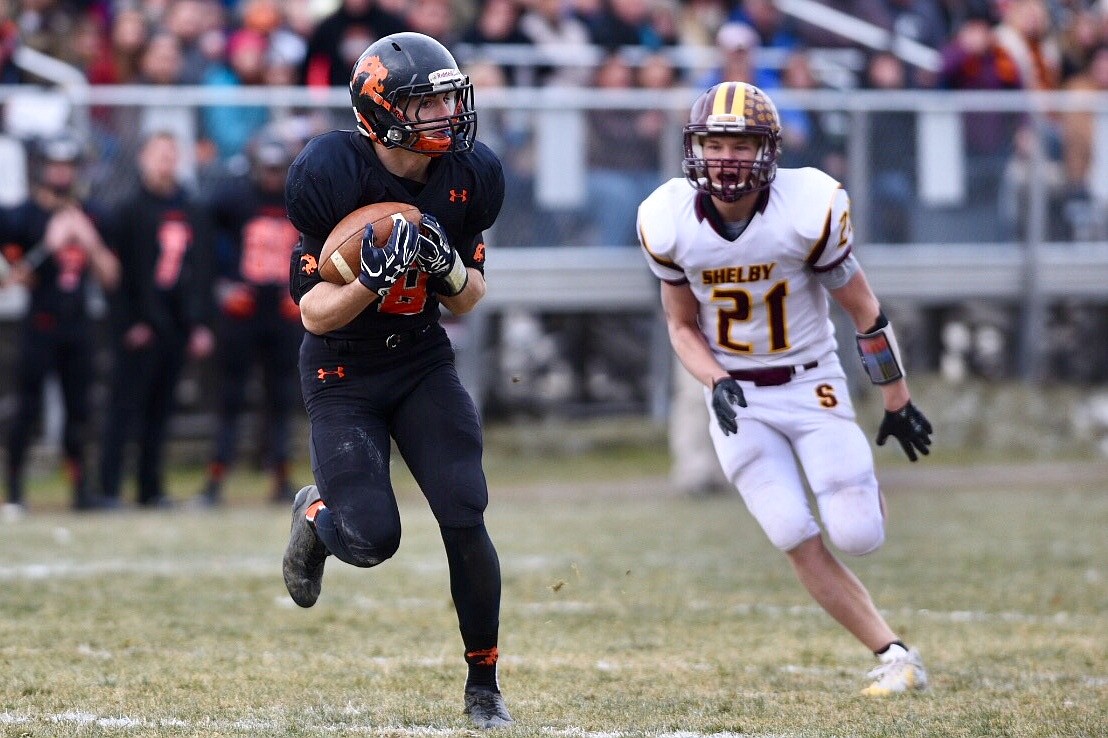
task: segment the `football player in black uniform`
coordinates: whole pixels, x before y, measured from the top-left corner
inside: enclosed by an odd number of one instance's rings
[[[223,180],[209,199],[209,211],[217,233],[216,295],[219,308],[217,350],[221,399],[219,422],[209,466],[208,480],[198,502],[210,507],[221,503],[224,477],[235,458],[239,417],[244,407],[247,383],[255,362],[260,368],[264,384],[265,428],[267,467],[272,477],[271,500],[286,504],[293,498],[287,471],[290,414],[299,397],[296,373],[296,351],[303,334],[299,310],[287,292],[289,258],[299,235],[286,216],[283,187],[294,150],[284,141],[268,133],[254,139],[248,148],[249,172]]]
[[[285,192],[289,218],[302,235],[291,265],[291,293],[299,303],[306,332],[300,355],[301,388],[311,424],[310,453],[316,484],[303,488],[294,499],[290,540],[283,561],[284,581],[294,602],[306,608],[318,599],[326,555],[359,567],[372,567],[390,558],[399,547],[401,523],[389,474],[391,436],[440,524],[468,670],[464,693],[465,712],[479,728],[496,728],[513,723],[499,690],[496,673],[501,583],[498,557],[482,519],[489,495],[482,465],[482,432],[477,410],[455,372],[453,347],[439,321],[441,304],[456,315],[470,311],[485,294],[483,233],[497,217],[504,195],[503,171],[497,156],[474,138],[476,121],[471,84],[444,46],[426,35],[404,32],[383,37],[366,48],[352,69],[350,89],[358,130],[329,132],[312,139],[291,166]],[[323,241],[344,216],[366,204],[393,201],[412,203],[424,214],[419,225],[399,219],[383,248],[373,247],[371,228],[364,234],[358,278],[342,286],[321,280],[318,268]]]
[[[9,280],[25,284],[29,290],[29,307],[21,323],[20,360],[16,368],[17,405],[7,444],[7,467],[8,503],[3,509],[3,517],[17,517],[22,510],[24,462],[34,423],[39,414],[45,378],[53,373],[58,377],[66,410],[62,442],[65,470],[73,486],[73,504],[76,509],[93,509],[102,505],[91,491],[86,474],[85,453],[89,438],[88,394],[93,371],[92,363],[94,324],[89,308],[89,289],[94,282],[108,292],[119,282],[120,266],[117,257],[105,244],[101,236],[102,212],[79,196],[82,150],[79,141],[64,135],[37,142],[31,148],[32,183],[30,197],[12,208],[0,210],[0,246],[7,260],[15,264]]]

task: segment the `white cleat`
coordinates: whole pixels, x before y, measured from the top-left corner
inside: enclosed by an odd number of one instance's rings
[[[9,502],[0,506],[0,522],[5,523],[15,523],[20,521],[26,516],[26,508],[20,503],[15,503]]]
[[[920,656],[915,649],[907,650],[894,643],[885,653],[880,656],[881,664],[867,675],[876,681],[861,691],[862,696],[883,697],[912,690],[924,690],[928,683],[927,675]]]

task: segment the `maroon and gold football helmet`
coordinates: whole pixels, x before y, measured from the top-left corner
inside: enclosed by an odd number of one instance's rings
[[[733,202],[744,195],[767,188],[775,178],[781,145],[781,124],[775,105],[761,89],[746,82],[723,82],[712,87],[698,97],[691,108],[688,124],[683,129],[685,154],[683,169],[685,176],[697,190],[726,202]],[[757,155],[753,162],[735,162],[705,158],[703,147],[704,138],[710,135],[749,135],[761,139]],[[721,167],[721,175],[714,180],[709,176],[709,167]]]
[[[350,93],[358,128],[363,134],[387,147],[397,147],[432,156],[467,150],[472,147],[476,129],[476,113],[473,102],[473,90],[469,78],[460,71],[454,58],[444,46],[431,37],[416,32],[402,32],[383,37],[367,47],[353,67],[350,82]],[[452,115],[421,119],[419,101],[425,97],[454,92],[455,109]],[[405,115],[405,110],[415,110],[414,120]]]

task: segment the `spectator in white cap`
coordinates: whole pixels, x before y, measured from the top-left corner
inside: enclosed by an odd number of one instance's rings
[[[735,20],[722,24],[716,34],[715,45],[719,53],[720,65],[711,70],[700,80],[700,84],[706,88],[724,81],[739,81],[751,83],[765,90],[777,89],[780,85],[777,74],[772,70],[758,67],[757,53],[761,45],[758,33],[749,25]]]

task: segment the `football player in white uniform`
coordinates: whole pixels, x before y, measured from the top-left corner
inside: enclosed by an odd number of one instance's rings
[[[850,200],[840,183],[818,169],[777,169],[781,129],[775,105],[761,89],[743,82],[724,82],[709,89],[694,102],[684,133],[684,177],[665,182],[641,204],[637,218],[641,245],[651,270],[661,281],[661,295],[671,343],[683,366],[705,385],[704,396],[715,421],[709,432],[722,467],[773,544],[786,554],[802,584],[825,610],[880,659],[863,694],[880,696],[926,687],[927,677],[917,650],[908,648],[886,624],[860,580],[825,545],[819,524],[807,498],[794,453],[812,489],[820,520],[832,544],[845,554],[866,555],[883,545],[884,511],[869,444],[856,422],[829,315],[828,293],[846,310],[857,328],[856,340],[866,373],[881,390],[886,411],[877,436],[877,445],[894,436],[912,461],[929,450],[931,425],[911,401],[893,331],[852,252]]]

